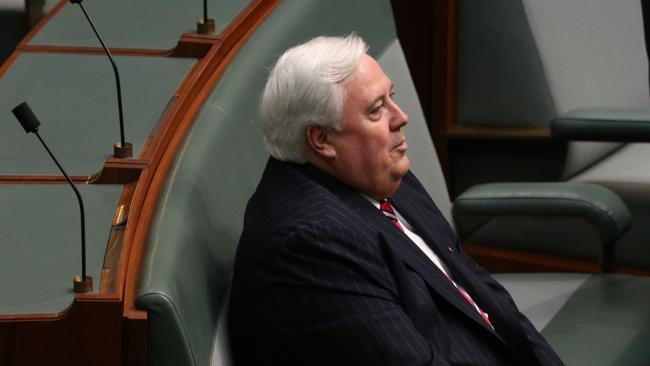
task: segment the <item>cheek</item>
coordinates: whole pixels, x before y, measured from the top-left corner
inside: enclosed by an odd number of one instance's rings
[[[390,143],[390,135],[381,129],[377,129],[371,134],[369,133],[366,137],[364,142],[367,147],[367,149],[371,151],[375,154],[384,156],[391,152]]]
[[[364,156],[366,161],[371,162],[371,165],[377,167],[382,168],[386,167],[391,164],[392,159],[393,161],[392,153],[390,149],[389,145],[386,139],[379,138],[375,138],[364,142]]]
[[[384,147],[376,142],[367,139],[365,140],[359,140],[348,146],[349,148],[343,157],[340,162],[350,174],[363,174],[366,178],[375,177],[390,169],[392,159]]]
[[[349,140],[346,143],[347,150],[351,153],[371,160],[380,158],[380,156],[385,156],[390,150],[388,147],[388,139],[381,135],[376,133],[374,134],[367,133],[365,134],[360,134]]]
[[[369,173],[375,170],[385,168],[390,165],[393,158],[391,150],[390,134],[387,129],[377,123],[372,125],[367,125],[366,128],[356,131],[340,141],[339,148],[339,157],[349,166],[355,166]]]

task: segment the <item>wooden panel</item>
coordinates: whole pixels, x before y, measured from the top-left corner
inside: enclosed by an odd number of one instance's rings
[[[441,165],[449,186],[450,171],[451,167],[450,163],[447,131],[453,128],[456,123],[456,18],[457,4],[456,0],[441,0],[409,2],[393,0],[392,3],[397,31],[420,101]]]
[[[492,248],[487,246],[468,243],[463,243],[464,250],[482,266],[492,273],[553,272],[566,272],[599,273],[600,269],[599,264],[593,262],[569,259],[565,258],[546,255],[533,254],[511,250]],[[618,267],[614,272],[619,273],[646,276],[650,276],[650,270],[627,267]]]
[[[120,364],[121,354],[121,336],[122,326],[121,305],[118,300],[95,299],[91,296],[79,296],[71,309],[56,320],[32,318],[21,321],[4,322],[0,320],[0,364],[8,366],[53,365],[98,365],[112,366]]]
[[[454,126],[446,131],[446,137],[456,139],[460,138],[464,139],[487,140],[543,140],[550,140],[552,137],[548,128],[491,128]]]

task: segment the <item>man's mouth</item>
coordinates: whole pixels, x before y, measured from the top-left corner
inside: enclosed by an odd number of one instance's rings
[[[393,149],[401,152],[405,152],[407,150],[408,146],[406,140],[404,139],[405,140],[401,140]]]

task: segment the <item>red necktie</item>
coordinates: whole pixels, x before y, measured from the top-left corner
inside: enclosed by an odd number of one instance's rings
[[[476,309],[480,316],[484,319],[485,323],[491,327],[494,331],[494,327],[491,322],[488,314],[481,309],[463,287],[459,285],[446,273],[444,273],[448,279],[465,299],[471,305]]]
[[[398,220],[392,207],[390,203],[389,203],[387,199],[383,199],[385,200],[380,201],[380,211],[391,220],[392,224],[401,231],[404,232],[404,230],[402,226]]]
[[[444,270],[443,272],[447,278],[459,292],[466,301],[475,308],[487,324],[493,329],[494,328],[489,318],[488,314],[481,309],[463,287],[458,285]],[[386,198],[380,202],[380,210],[384,215],[390,219],[392,224],[401,231],[404,232],[404,229],[398,219],[391,205]]]

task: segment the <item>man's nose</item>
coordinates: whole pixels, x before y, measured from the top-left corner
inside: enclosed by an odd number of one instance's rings
[[[408,123],[408,117],[406,113],[402,111],[402,109],[393,101],[391,101],[391,107],[393,115],[391,119],[391,130],[398,130],[403,127]]]

